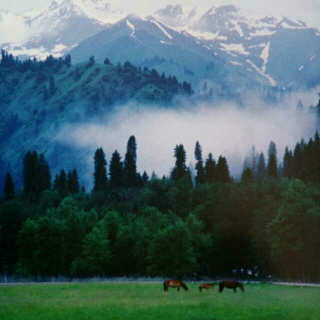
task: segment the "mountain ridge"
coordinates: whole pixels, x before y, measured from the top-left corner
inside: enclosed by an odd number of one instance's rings
[[[232,73],[241,74],[246,78],[255,79],[256,83],[273,87],[277,86],[288,89],[307,89],[320,83],[319,72],[315,71],[320,69],[320,32],[315,28],[309,28],[304,22],[292,20],[285,17],[251,13],[233,5],[215,6],[210,8],[188,7],[177,5],[170,5],[156,11],[153,18],[147,17],[141,20],[148,19],[162,25],[164,30],[170,27],[180,40],[181,44],[177,50],[177,56],[182,50],[189,51],[183,44],[191,41],[191,36],[198,44],[197,52],[208,50],[207,56],[211,56],[213,65],[218,58],[228,69],[233,69]],[[78,46],[83,47],[83,43],[102,32],[114,27],[123,19],[131,21],[133,17],[110,5],[105,0],[65,0],[60,4],[53,2],[50,7],[45,10],[41,10],[36,14],[31,12],[23,14],[27,22],[37,30],[38,34],[33,34],[29,41],[19,41],[15,43],[5,42],[0,46],[7,51],[22,58],[34,57],[44,59],[51,54],[56,57],[79,51]],[[207,77],[205,71],[194,77],[190,76],[198,66],[192,63],[189,67],[180,68],[171,63],[153,66],[161,69],[167,74],[176,74],[180,81],[187,81],[192,83],[195,88],[200,88],[206,80],[212,81],[212,77]],[[129,40],[128,45],[119,41],[119,45],[107,48],[106,53],[116,51],[121,52],[126,51],[127,55],[121,62],[139,60],[140,65],[140,53]],[[155,52],[151,57],[149,53],[143,58],[147,62],[158,58],[166,60],[167,54],[162,54],[162,49],[155,45],[159,53]],[[140,46],[146,48],[151,52],[149,41],[146,36],[140,40]],[[40,31],[47,27],[48,22],[54,29],[44,35]],[[163,45],[172,45],[170,37],[161,40]],[[90,55],[101,55],[93,50]],[[176,58],[181,62],[184,58]],[[145,33],[150,32],[145,27]],[[74,29],[79,30],[75,35]],[[17,21],[21,23],[21,16]],[[154,26],[150,24],[150,31]],[[112,61],[117,62],[113,56]],[[188,54],[194,54],[192,50]],[[136,53],[129,57],[132,52]]]

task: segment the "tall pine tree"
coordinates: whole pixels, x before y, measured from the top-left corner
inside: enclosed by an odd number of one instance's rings
[[[196,161],[196,168],[197,174],[195,179],[196,181],[196,185],[199,185],[205,183],[205,171],[203,166],[202,151],[201,145],[200,145],[198,141],[197,141],[195,146],[195,150],[194,152]]]
[[[8,200],[13,199],[15,197],[15,193],[13,180],[12,177],[9,172],[6,175],[5,179],[4,190],[3,189],[5,199]]]
[[[216,176],[218,181],[226,183],[226,182],[230,182],[230,176],[229,169],[226,158],[222,156],[220,156],[215,170],[216,172]]]
[[[271,140],[268,150],[268,161],[267,172],[269,177],[273,177],[275,178],[277,177],[278,167],[277,152],[276,148],[276,144],[272,141]]]
[[[123,187],[124,183],[123,170],[123,164],[121,160],[121,156],[117,150],[115,150],[115,151],[112,155],[110,162],[109,169],[110,185],[111,189],[117,189]]]
[[[106,191],[107,187],[107,168],[106,170],[107,163],[104,152],[102,148],[98,148],[95,153],[94,158],[94,186],[93,191],[95,192],[102,191]]]
[[[183,145],[181,144],[179,145],[177,145],[174,150],[174,156],[176,159],[175,166],[171,174],[171,178],[176,181],[177,181],[183,177],[184,177],[184,175],[188,173],[187,167],[186,164],[186,153]]]
[[[128,141],[127,146],[127,151],[125,155],[124,167],[124,171],[125,183],[126,187],[134,187],[138,185],[137,170],[136,162],[137,158],[137,145],[136,140],[134,136],[131,136]]]
[[[216,175],[215,174],[216,163],[214,159],[213,158],[212,153],[209,153],[208,158],[206,161],[205,166],[205,174],[206,182],[209,183],[213,183],[215,180]]]
[[[266,175],[266,168],[265,157],[263,152],[261,152],[258,159],[257,169],[256,178],[259,182],[260,181],[264,179],[265,179]]]

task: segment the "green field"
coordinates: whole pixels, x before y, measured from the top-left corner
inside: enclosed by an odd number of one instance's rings
[[[320,319],[320,288],[309,288],[291,287],[267,284],[258,284],[245,285],[246,292],[234,294],[232,290],[226,290],[220,295],[216,286],[213,291],[199,293],[197,284],[187,283],[189,287],[188,292],[171,289],[166,294],[161,283],[144,284],[136,283],[76,283],[72,284],[37,284],[0,286],[0,320],[44,320],[48,319],[57,320],[107,319],[132,320],[157,319],[161,320],[182,319],[186,320],[261,319],[271,320],[276,319],[316,320]]]

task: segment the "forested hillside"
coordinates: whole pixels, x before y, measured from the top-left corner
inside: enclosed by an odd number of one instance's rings
[[[274,277],[293,280],[319,281],[320,209],[320,138],[318,133],[307,142],[299,141],[293,151],[287,149],[283,161],[278,159],[276,144],[271,142],[266,157],[263,153],[257,154],[253,148],[249,155],[240,181],[234,181],[230,175],[227,160],[222,155],[216,161],[210,153],[207,159],[203,158],[201,145],[198,141],[195,146],[196,174],[194,181],[186,164],[186,153],[183,145],[177,145],[174,149],[174,166],[170,176],[161,178],[137,172],[137,141],[133,135],[128,139],[126,154],[122,157],[116,149],[110,160],[106,159],[103,149],[98,147],[94,155],[94,188],[86,191],[78,184],[82,172],[61,170],[53,179],[46,159],[35,151],[26,153],[22,164],[23,190],[17,193],[11,175],[7,172],[4,195],[0,203],[0,248],[1,252],[0,273],[41,279],[51,277],[64,276],[69,278],[95,276],[171,276],[189,278],[208,276],[215,277],[227,276],[249,278]]]
[[[20,61],[3,51],[0,66],[0,116],[2,120],[0,131],[0,186],[3,186],[4,171],[10,169],[18,178],[19,174],[18,168],[26,151],[35,149],[40,152],[45,154],[53,169],[61,167],[61,164],[73,166],[76,161],[70,150],[53,139],[65,124],[86,121],[113,112],[115,108],[128,102],[145,103],[152,105],[168,106],[177,95],[188,96],[193,93],[191,85],[185,82],[182,84],[178,82],[175,76],[160,74],[154,69],[150,70],[146,67],[142,70],[133,66],[130,62],[114,65],[106,58],[103,64],[96,64],[93,56],[86,62],[72,66],[70,54],[64,59],[56,59],[50,56],[44,61],[30,60]]]

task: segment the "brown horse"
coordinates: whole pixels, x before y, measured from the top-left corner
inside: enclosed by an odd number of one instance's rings
[[[233,289],[235,293],[236,291],[237,293],[236,289],[239,288],[240,288],[242,292],[244,292],[244,288],[242,284],[242,283],[232,280],[227,280],[223,281],[220,281],[219,284],[219,293],[223,293],[222,292],[224,288]]]
[[[201,294],[202,290],[203,289],[207,289],[205,290],[209,291],[207,290],[211,288],[214,289],[214,284],[212,283],[203,283],[199,285],[199,290]]]
[[[188,291],[188,287],[180,280],[165,280],[163,284],[164,286],[164,291],[168,291],[169,287],[173,288],[177,288],[177,291],[180,291],[180,287],[183,287],[185,291]]]

